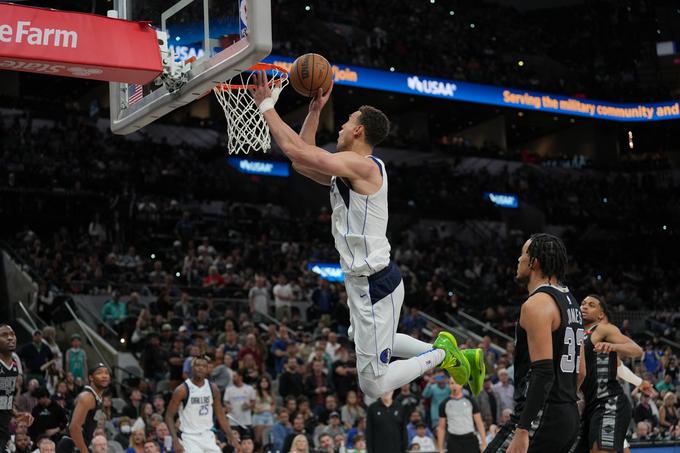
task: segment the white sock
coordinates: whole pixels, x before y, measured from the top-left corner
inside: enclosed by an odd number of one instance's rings
[[[417,356],[434,348],[431,344],[427,343],[404,334],[396,333],[393,346],[392,356],[402,358],[409,358]]]
[[[440,349],[433,349],[408,359],[394,361],[389,364],[387,372],[381,376],[377,377],[373,376],[371,372],[370,376],[359,373],[359,383],[362,391],[373,398],[377,398],[386,393],[397,389],[421,376],[427,371],[436,367],[444,360],[445,355],[445,351]]]

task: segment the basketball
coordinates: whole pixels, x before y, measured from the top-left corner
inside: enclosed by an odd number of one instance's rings
[[[293,88],[300,94],[306,97],[313,97],[321,87],[325,94],[331,87],[333,75],[331,66],[327,60],[323,56],[313,53],[308,53],[297,58],[294,62],[290,70],[290,82]]]

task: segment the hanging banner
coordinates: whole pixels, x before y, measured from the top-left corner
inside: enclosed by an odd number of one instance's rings
[[[680,119],[680,103],[675,100],[657,103],[630,103],[624,104],[577,98],[560,95],[496,86],[478,84],[438,78],[422,75],[386,71],[332,63],[335,84],[341,85],[443,99],[538,111],[549,113],[625,122],[636,122]],[[263,61],[290,69],[294,58],[271,55]]]
[[[129,83],[147,84],[161,74],[162,64],[156,33],[148,23],[127,21],[91,14],[70,12],[0,3],[0,69]]]

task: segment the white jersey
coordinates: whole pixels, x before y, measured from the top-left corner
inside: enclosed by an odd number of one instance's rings
[[[349,182],[339,177],[333,177],[331,181],[330,199],[332,210],[332,231],[336,248],[340,255],[340,260],[343,272],[356,276],[369,276],[387,267],[390,259],[390,245],[386,235],[388,221],[387,178],[384,164],[381,160],[371,156],[366,156],[374,161],[379,166],[382,177],[382,184],[379,190],[371,195],[364,195],[354,192],[349,186]]]
[[[191,379],[187,379],[184,384],[187,388],[188,396],[183,402],[183,406],[179,411],[180,429],[183,433],[194,434],[199,434],[210,430],[214,427],[213,418],[213,396],[211,386],[209,381],[205,378],[203,386],[199,387],[194,384]]]

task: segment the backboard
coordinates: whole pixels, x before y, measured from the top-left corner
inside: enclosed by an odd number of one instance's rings
[[[146,85],[139,85],[110,82],[110,95],[111,130],[118,134],[130,134],[168,113],[209,93],[212,88],[245,70],[269,55],[272,45],[270,0],[115,0],[114,7],[118,18],[137,21],[147,21],[157,30],[167,32],[167,48],[172,50],[178,62],[194,59],[186,83],[172,93],[166,86],[152,82]]]

